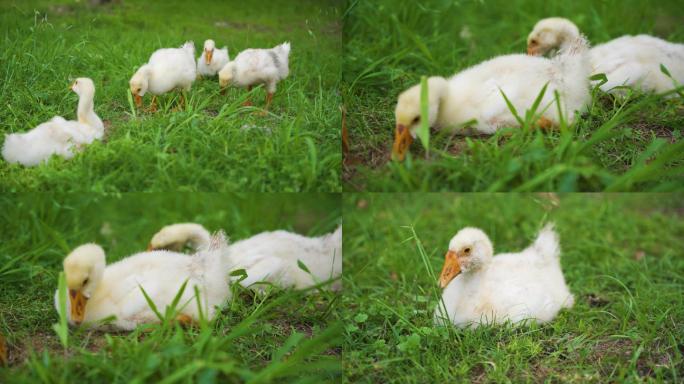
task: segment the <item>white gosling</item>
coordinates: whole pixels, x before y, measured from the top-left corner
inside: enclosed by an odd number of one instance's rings
[[[195,254],[189,255],[166,251],[155,251],[138,253],[106,266],[105,254],[102,248],[95,244],[85,244],[74,249],[63,261],[68,291],[67,312],[69,323],[73,325],[84,324],[92,328],[105,326],[100,322],[112,315],[116,317],[108,327],[129,331],[141,324],[154,323],[159,321],[142,293],[141,286],[162,314],[171,303],[187,279],[187,285],[176,308],[178,312],[176,319],[183,324],[190,324],[201,319],[195,294],[195,286],[199,291],[202,312],[207,320],[212,319],[218,309],[230,296],[229,282],[224,254],[227,249],[227,242],[223,234],[219,234]],[[59,312],[58,290],[55,294],[55,306]]]
[[[334,279],[339,279],[329,286],[331,290],[338,290],[342,287],[339,278],[342,272],[342,226],[332,233],[319,237],[307,237],[281,230],[261,233],[251,237],[231,244],[227,255],[231,264],[230,270],[245,269],[248,277],[239,284],[261,292],[266,286],[256,282],[268,282],[282,288],[304,289]],[[202,247],[208,237],[208,231],[199,224],[189,223],[181,223],[166,226],[153,236],[148,249],[179,249],[189,241],[194,247]],[[302,262],[311,273],[306,272],[299,267],[298,261]]]
[[[635,87],[648,92],[660,93],[669,91],[684,83],[684,44],[671,43],[659,38],[643,34],[635,36],[626,35],[596,46],[590,50],[590,60],[592,67],[592,74],[604,73],[608,81],[599,87],[606,92],[620,92],[616,87],[623,86]],[[527,40],[528,55],[543,55],[557,48],[562,49],[580,35],[578,27],[568,19],[555,17],[540,20],[534,27]],[[662,72],[660,68],[661,63],[666,67],[676,82]]]
[[[7,134],[2,150],[3,158],[8,162],[21,164],[25,166],[35,166],[48,161],[52,155],[57,155],[69,160],[75,155],[74,150],[103,137],[104,131],[104,126],[102,121],[94,111],[94,103],[95,87],[93,81],[89,78],[77,78],[70,87],[79,97],[77,112],[77,121],[69,121],[59,116],[39,125],[26,133]]]
[[[231,84],[243,88],[247,88],[250,92],[253,86],[261,84],[265,84],[267,93],[265,110],[267,110],[273,98],[276,88],[278,82],[286,78],[289,74],[289,56],[291,48],[289,41],[270,49],[248,49],[241,52],[236,56],[234,60],[227,63],[219,72],[219,82],[222,89]],[[248,98],[244,105],[252,105]]]
[[[216,49],[214,40],[209,39],[204,42],[204,49],[201,56],[197,60],[197,70],[199,75],[204,76],[215,76],[229,61],[228,48],[224,46],[222,49]]]
[[[428,78],[428,126],[438,129],[448,129],[460,134],[478,133],[483,134],[492,134],[502,127],[514,127],[519,125],[502,95],[502,91],[522,116],[531,108],[544,85],[548,84],[543,98],[536,113],[540,115],[537,122],[540,127],[547,128],[559,125],[560,117],[555,103],[554,92],[559,92],[561,109],[566,122],[573,123],[576,112],[583,112],[590,101],[589,74],[591,70],[588,57],[588,46],[585,38],[579,37],[561,51],[554,59],[518,54],[499,56],[462,71],[449,78],[433,77]],[[415,137],[417,128],[421,125],[420,100],[421,88],[419,84],[399,94],[395,112],[396,123],[393,150],[394,159],[402,160]]]
[[[130,90],[134,97],[136,105],[142,107],[142,97],[148,92],[152,94],[151,110],[156,110],[156,96],[166,93],[175,89],[183,91],[189,91],[196,77],[195,52],[194,42],[189,41],[179,48],[164,48],[156,50],[150,57],[149,61],[138,69],[129,81]],[[184,104],[184,97],[181,92],[181,104]]]
[[[476,327],[480,325],[506,322],[528,324],[532,321],[543,323],[553,320],[562,308],[570,308],[574,303],[574,298],[567,286],[559,263],[560,247],[558,237],[551,224],[547,224],[540,232],[533,244],[521,252],[500,254],[493,258],[493,246],[486,234],[480,229],[467,227],[462,229],[451,239],[443,268],[439,278],[439,284],[444,289],[441,301],[435,311],[435,324],[440,325],[451,323],[459,327]]]

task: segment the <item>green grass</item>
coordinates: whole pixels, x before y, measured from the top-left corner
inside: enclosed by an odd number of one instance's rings
[[[597,44],[625,34],[651,33],[677,43],[684,41],[683,9],[678,1],[601,1],[543,2],[528,0],[441,1],[437,0],[398,3],[388,0],[372,2],[351,1],[345,13],[342,94],[348,113],[348,124],[351,152],[346,156],[343,176],[344,190],[387,191],[653,191],[683,190],[684,186],[684,143],[681,138],[684,124],[684,103],[681,98],[668,99],[634,92],[624,99],[618,99],[597,90],[593,95],[591,106],[578,122],[566,130],[549,133],[528,129],[516,129],[489,137],[453,137],[447,132],[432,132],[429,156],[419,143],[413,143],[410,158],[403,164],[390,162],[391,143],[394,137],[394,112],[397,96],[425,75],[447,76],[497,55],[525,52],[527,36],[539,19],[551,16],[565,16],[576,22],[592,43]],[[523,118],[526,111],[518,111]]]
[[[109,263],[145,249],[152,235],[164,225],[182,221],[200,222],[211,230],[224,229],[232,240],[237,241],[265,230],[286,229],[307,235],[320,235],[334,230],[341,217],[340,196],[332,194],[138,194],[132,193],[116,196],[71,193],[67,194],[29,194],[21,196],[0,195],[0,234],[0,333],[6,337],[9,345],[9,367],[0,367],[0,382],[50,383],[67,382],[265,382],[269,381],[314,382],[340,381],[341,328],[337,311],[338,295],[328,292],[314,294],[274,290],[263,298],[239,287],[234,287],[234,296],[212,322],[190,329],[182,329],[168,321],[164,325],[144,326],[131,333],[107,333],[73,328],[64,340],[58,334],[63,326],[54,308],[53,300],[63,259],[70,250],[83,243],[96,242],[104,247]],[[165,308],[157,308],[164,315]]]
[[[74,120],[78,97],[67,89],[71,78],[84,76],[93,78],[96,87],[95,110],[106,123],[105,141],[92,144],[70,161],[55,157],[46,165],[30,169],[0,161],[0,191],[42,190],[61,191],[155,191],[179,190],[208,191],[339,191],[341,155],[339,144],[339,94],[342,8],[334,1],[270,1],[266,3],[235,1],[192,1],[173,0],[160,2],[128,0],[97,8],[90,7],[87,1],[31,1],[4,1],[0,6],[0,79],[0,133],[24,132],[57,115]],[[219,95],[218,79],[200,79],[194,83],[186,110],[173,112],[176,96],[169,94],[161,99],[161,111],[154,114],[133,114],[129,100],[128,81],[138,67],[147,61],[153,51],[162,47],[177,47],[187,40],[194,40],[198,56],[206,38],[213,38],[219,47],[227,44],[231,58],[245,48],[271,47],[284,41],[291,41],[290,76],[279,84],[270,113],[266,118],[256,114],[264,104],[265,91],[261,88],[254,91],[255,108],[241,107],[247,92],[233,87],[225,96]]]
[[[345,376],[348,382],[393,382],[410,383],[473,382],[681,382],[684,375],[684,228],[682,194],[563,194],[558,197],[544,194],[434,194],[357,194],[344,196],[345,234],[344,297],[341,305],[345,322]],[[564,276],[577,301],[572,309],[563,311],[549,324],[527,328],[496,326],[468,330],[433,326],[432,317],[440,293],[436,277],[431,278],[426,266],[439,273],[449,240],[463,226],[477,226],[484,230],[493,242],[496,253],[519,251],[529,244],[546,221],[554,221],[560,236]]]

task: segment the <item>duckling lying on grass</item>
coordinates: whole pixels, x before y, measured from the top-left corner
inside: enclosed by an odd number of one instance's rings
[[[626,86],[639,88],[645,91],[659,93],[669,91],[684,83],[684,44],[671,43],[656,37],[641,34],[636,36],[627,35],[593,47],[589,52],[592,74],[604,73],[608,81],[599,87],[605,92],[615,92],[620,90],[615,87]],[[554,17],[540,20],[534,27],[527,40],[527,50],[529,55],[543,55],[554,49],[562,49],[576,39],[580,34],[578,27],[568,19]],[[661,63],[668,71],[672,78],[662,72],[660,68]]]
[[[248,277],[239,283],[249,289],[263,290],[264,286],[257,282],[267,282],[283,288],[304,289],[326,281],[340,278],[342,271],[342,226],[332,233],[319,237],[307,237],[285,231],[264,232],[243,240],[238,241],[230,245],[227,255],[230,259],[230,270],[245,269]],[[164,227],[153,236],[148,249],[165,249],[180,250],[188,241],[194,247],[204,247],[209,238],[209,233],[201,224],[189,223],[180,223]],[[329,288],[338,291],[341,287],[341,282],[335,281]],[[309,271],[305,271],[298,265],[300,261]]]
[[[155,251],[138,253],[107,266],[103,249],[94,243],[82,245],[73,250],[63,262],[68,292],[67,317],[70,324],[77,325],[84,323],[91,327],[102,327],[102,321],[112,316],[116,317],[108,326],[122,330],[131,330],[140,324],[160,322],[144,296],[143,289],[161,313],[172,304],[183,283],[187,284],[177,305],[177,320],[186,325],[200,320],[200,311],[206,319],[211,320],[218,310],[230,297],[227,260],[224,255],[229,247],[223,234],[217,234],[202,248],[192,255],[163,251]],[[58,290],[55,294],[55,306],[59,312]],[[195,294],[195,287],[199,292],[199,298]]]
[[[52,155],[57,155],[70,160],[74,155],[74,150],[103,137],[104,131],[104,126],[102,121],[94,111],[94,101],[95,87],[93,81],[89,78],[77,78],[70,87],[79,97],[77,112],[78,121],[67,121],[59,115],[25,133],[7,134],[2,150],[2,154],[5,160],[10,163],[19,163],[25,166],[35,166],[48,161]]]
[[[270,49],[248,49],[240,52],[234,60],[227,63],[219,72],[219,79],[220,87],[223,89],[231,83],[239,87],[246,88],[250,91],[254,85],[265,84],[267,92],[265,110],[267,110],[273,98],[276,88],[277,83],[286,78],[289,74],[289,65],[290,43],[286,42]],[[249,98],[245,101],[244,105],[248,106],[252,105]]]
[[[202,55],[197,60],[197,71],[200,76],[214,76],[228,63],[229,59],[228,48],[224,46],[222,49],[216,49],[214,40],[209,39],[204,42],[204,49]]]
[[[150,111],[156,111],[156,96],[163,94],[176,89],[183,91],[189,91],[196,77],[195,52],[194,42],[190,41],[184,44],[181,48],[165,48],[156,50],[150,57],[149,61],[137,70],[129,82],[130,90],[134,97],[135,101],[137,107],[142,107],[142,97],[149,91],[153,96],[150,106]],[[180,105],[184,105],[185,99],[181,91],[180,100]]]
[[[492,243],[484,232],[476,228],[463,228],[450,241],[443,268],[439,278],[440,287],[444,289],[441,301],[435,310],[435,323],[439,325],[451,322],[458,327],[476,327],[483,324],[502,323],[509,321],[513,323],[523,323],[528,320],[543,323],[553,320],[562,308],[572,308],[575,299],[566,285],[560,265],[560,247],[558,237],[551,224],[547,224],[540,232],[532,245],[519,253],[500,254],[494,257]]]
[[[458,73],[450,78],[432,77],[428,78],[428,126],[440,129],[447,129],[466,134],[463,125],[468,124],[477,133],[492,134],[502,127],[514,127],[520,125],[508,105],[502,93],[507,97],[520,115],[524,117],[526,111],[532,108],[542,89],[547,87],[539,105],[537,122],[540,127],[549,128],[560,124],[559,108],[555,104],[555,92],[559,94],[560,110],[565,121],[573,123],[576,111],[583,111],[590,101],[589,80],[590,66],[588,56],[588,46],[585,38],[579,37],[563,49],[559,55],[553,59],[517,54],[496,57]],[[402,93],[398,99],[395,112],[396,122],[393,152],[395,159],[402,161],[421,124],[421,88],[419,84]]]

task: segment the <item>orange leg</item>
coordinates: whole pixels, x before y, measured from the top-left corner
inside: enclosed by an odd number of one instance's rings
[[[176,316],[176,320],[181,326],[186,327],[191,327],[197,324],[196,323],[189,315],[184,314],[180,314]]]
[[[545,130],[551,130],[554,126],[553,122],[550,120],[544,117],[541,117],[537,122],[538,127]]]
[[[2,335],[0,335],[0,366],[4,366],[7,365],[8,360],[8,356],[6,344],[4,339]]]
[[[272,102],[274,94],[275,93],[268,92],[266,96],[265,103],[265,108],[267,111],[269,107]]]
[[[184,109],[185,103],[185,97],[182,91],[180,91],[179,98],[179,100],[175,107],[174,106],[173,111],[179,111]]]
[[[269,107],[272,101],[273,97],[273,93],[268,92],[266,96],[264,109],[260,114],[261,116],[266,115]]]
[[[152,98],[151,103],[149,109],[150,112],[157,112],[157,97],[155,94]]]

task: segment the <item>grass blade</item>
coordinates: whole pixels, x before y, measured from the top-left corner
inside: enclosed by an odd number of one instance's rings
[[[146,301],[148,305],[159,320],[161,322],[165,321],[163,316],[158,310],[155,304],[148,295],[144,288],[140,284],[139,286],[140,290],[141,290]]]
[[[52,328],[58,336],[61,344],[65,350],[68,346],[68,333],[69,333],[67,317],[67,294],[66,281],[64,272],[60,272],[58,283],[58,294],[59,316],[59,323],[53,324]]]
[[[417,135],[420,139],[423,146],[426,152],[426,156],[430,155],[429,154],[429,142],[430,138],[429,125],[429,93],[427,77],[423,76],[421,79],[421,97],[420,101],[421,113],[421,119],[420,124],[417,130]]]

